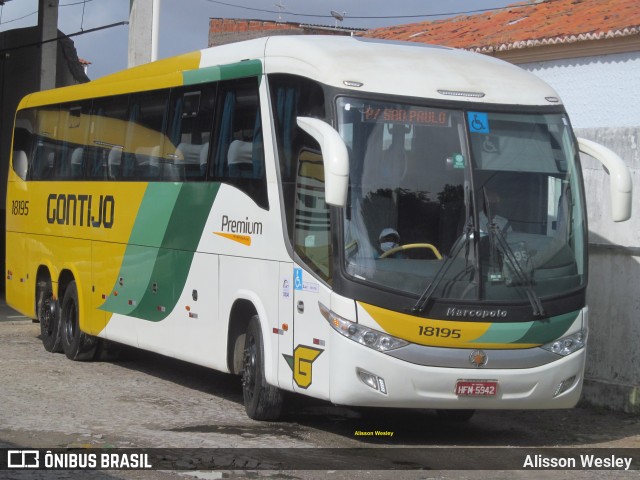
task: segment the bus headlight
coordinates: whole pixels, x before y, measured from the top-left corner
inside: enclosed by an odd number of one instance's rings
[[[343,318],[331,311],[319,302],[320,310],[324,318],[328,321],[332,328],[342,335],[356,342],[380,352],[384,352],[402,347],[410,343],[403,340],[361,325]]]
[[[566,336],[548,344],[542,346],[541,348],[562,356],[566,356],[582,348],[586,345],[587,337],[587,330],[584,329],[579,332]]]

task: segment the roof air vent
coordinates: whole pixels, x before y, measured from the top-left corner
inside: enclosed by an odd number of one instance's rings
[[[481,92],[456,91],[452,90],[438,90],[438,92],[442,95],[462,97],[481,98],[485,97],[485,93]]]

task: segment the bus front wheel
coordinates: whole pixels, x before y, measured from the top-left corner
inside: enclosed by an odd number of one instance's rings
[[[97,346],[97,338],[82,332],[79,327],[79,306],[77,288],[75,281],[71,281],[67,287],[62,301],[60,318],[61,324],[62,347],[65,354],[70,360],[90,360],[94,358]]]
[[[256,314],[249,322],[245,339],[242,376],[243,398],[246,412],[249,417],[255,420],[275,420],[279,418],[282,410],[283,397],[281,391],[276,387],[270,385],[265,381],[264,366],[264,349],[261,330],[258,316]]]

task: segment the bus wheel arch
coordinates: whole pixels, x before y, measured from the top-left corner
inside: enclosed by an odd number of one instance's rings
[[[241,375],[243,366],[243,356],[246,334],[249,323],[253,316],[258,314],[254,305],[250,300],[244,299],[237,299],[233,305],[230,312],[229,321],[227,345],[227,365],[229,370],[232,374]]]
[[[58,300],[54,294],[52,281],[49,269],[42,264],[38,269],[36,276],[36,293],[35,297],[36,301],[35,310],[37,318],[40,324],[41,339],[45,350],[53,353],[62,352],[62,344],[60,324],[60,310]]]
[[[87,360],[92,360],[95,356],[96,351],[98,344],[98,339],[81,331],[79,319],[80,313],[80,308],[78,296],[78,291],[75,279],[66,275],[64,283],[62,274],[61,276],[59,290],[62,297],[62,301],[60,309],[60,325],[62,341],[62,348],[65,354],[69,359],[82,361]]]

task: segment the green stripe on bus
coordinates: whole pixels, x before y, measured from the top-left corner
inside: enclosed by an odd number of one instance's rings
[[[142,298],[150,282],[154,266],[157,260],[159,249],[136,245],[128,245],[126,251],[124,259],[118,277],[123,279],[122,285],[118,280],[113,287],[111,294],[100,308],[101,310],[128,315],[136,308],[135,303],[136,299]],[[130,260],[135,257],[135,262]]]
[[[167,317],[174,308],[183,289],[193,260],[194,253],[201,239],[208,216],[220,186],[220,183],[163,183],[150,184],[142,201],[118,277],[124,279],[121,286],[117,280],[112,293],[99,309],[152,321],[160,321]]]
[[[185,85],[190,85],[230,79],[254,76],[258,76],[262,74],[262,63],[258,60],[249,60],[232,64],[207,67],[183,72],[183,81]]]
[[[517,343],[527,343],[531,344],[535,343],[543,345],[559,338],[563,336],[575,321],[580,313],[578,310],[546,319],[534,322],[527,334],[520,339]]]
[[[138,299],[142,298],[150,283],[157,258],[170,218],[169,213],[174,210],[174,206],[181,190],[181,185],[176,183],[148,183],[144,195],[139,207],[122,263],[118,277],[123,282],[116,281],[108,298],[99,308],[106,311],[128,315],[135,309]]]
[[[173,210],[183,185],[179,183],[162,182],[148,184],[143,198],[137,213],[135,222],[129,240],[129,245],[139,245],[160,247],[170,220],[170,215]]]
[[[497,344],[506,344],[517,343],[529,330],[533,324],[533,322],[524,322],[502,323],[495,322],[480,337],[474,340],[474,342]]]
[[[485,334],[473,341],[480,343],[509,344],[534,344],[543,345],[563,336],[576,319],[580,312],[579,311],[565,314],[541,320],[531,322],[513,323],[493,323]]]
[[[151,276],[152,282],[156,284],[155,292],[152,283],[135,309],[128,315],[151,321],[160,321],[167,317],[174,308],[184,288],[191,266],[195,252],[202,237],[205,225],[220,186],[220,183],[184,183],[176,202]]]

